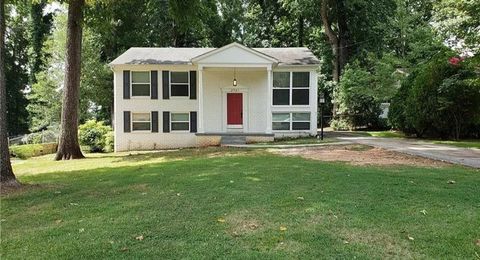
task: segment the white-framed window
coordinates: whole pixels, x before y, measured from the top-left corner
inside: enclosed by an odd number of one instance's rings
[[[283,106],[294,105],[309,105],[310,74],[309,72],[273,72],[273,105]]]
[[[131,122],[132,126],[132,131],[151,131],[151,113],[132,113],[132,118]]]
[[[188,113],[171,113],[171,130],[174,131],[190,131],[190,113],[186,112]]]
[[[138,96],[139,97],[146,97],[150,96],[151,82],[151,76],[149,71],[131,71],[131,92],[132,97]]]
[[[300,112],[284,113],[286,112],[281,112],[277,113],[272,113],[272,129],[276,131],[293,131],[310,130],[310,113]]]
[[[189,96],[190,76],[188,71],[186,72],[181,72],[171,71],[170,74],[170,92],[172,97],[187,97]]]

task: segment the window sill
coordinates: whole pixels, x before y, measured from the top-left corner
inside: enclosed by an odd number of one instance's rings
[[[150,94],[149,96],[131,96],[130,99],[151,99],[151,98]]]

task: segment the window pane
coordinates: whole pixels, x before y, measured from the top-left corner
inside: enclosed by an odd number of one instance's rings
[[[171,82],[174,83],[188,83],[188,72],[171,72]]]
[[[309,87],[309,72],[293,72],[292,79],[292,84],[294,88],[297,87],[301,88],[304,87]]]
[[[290,90],[288,89],[274,89],[273,92],[273,104],[276,105],[289,105],[289,94]]]
[[[289,122],[290,120],[290,113],[275,113],[273,114],[272,115],[272,121],[279,122]]]
[[[150,128],[150,122],[134,122],[133,121],[132,126],[133,131],[152,130]]]
[[[172,123],[174,121],[184,121],[188,122],[189,120],[189,114],[187,113],[172,113],[171,115],[171,119]]]
[[[149,72],[132,72],[132,83],[150,83],[150,77]]]
[[[310,122],[293,122],[292,124],[292,128],[294,128],[291,130],[309,130],[310,128]]]
[[[150,113],[133,113],[132,116],[132,121],[148,121],[149,123],[150,119]]]
[[[293,113],[293,121],[310,121],[310,114],[308,113]]]
[[[189,123],[180,123],[172,122],[172,130],[183,131],[181,130],[185,131],[189,130]]]
[[[292,92],[292,105],[308,105],[309,103],[309,89],[293,89]]]
[[[187,96],[189,95],[188,90],[189,86],[187,85],[171,85],[171,96]]]
[[[288,72],[274,72],[273,75],[273,87],[280,88],[289,88],[290,84],[290,73]]]
[[[272,125],[272,129],[275,130],[290,130],[290,123],[288,122],[273,122]]]
[[[132,96],[150,96],[150,84],[132,84]]]

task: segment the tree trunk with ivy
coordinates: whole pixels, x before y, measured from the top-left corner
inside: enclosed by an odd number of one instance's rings
[[[7,123],[6,85],[5,72],[5,0],[0,0],[0,183],[2,187],[16,187],[21,185],[17,181],[12,168],[10,160],[10,156],[8,144]]]
[[[64,85],[63,92],[63,100],[61,122],[61,129],[58,150],[54,160],[64,160],[84,158],[79,145],[78,138],[78,118],[80,85],[81,65],[82,26],[83,18],[83,7],[86,0],[70,0],[68,8],[67,33],[66,54],[66,64]]]

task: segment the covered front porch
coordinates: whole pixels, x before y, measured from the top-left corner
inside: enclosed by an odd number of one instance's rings
[[[272,92],[273,80],[272,67],[277,63],[275,59],[240,45],[235,44],[201,55],[191,61],[197,65],[198,85],[198,134],[232,133],[239,134],[267,134],[272,135]]]
[[[272,134],[271,121],[271,98],[272,74],[271,68],[267,67],[237,67],[237,65],[223,65],[223,67],[204,67],[198,70],[199,79],[198,110],[198,133],[263,133]]]

